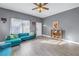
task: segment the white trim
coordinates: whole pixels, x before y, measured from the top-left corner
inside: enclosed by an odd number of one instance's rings
[[[73,41],[69,40],[65,40],[65,41],[76,44],[79,44],[78,42]]]
[[[42,36],[50,37],[51,39],[51,36],[42,34]]]

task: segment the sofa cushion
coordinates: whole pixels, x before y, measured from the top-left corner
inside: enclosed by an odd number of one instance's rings
[[[11,40],[12,38],[15,39],[13,38],[18,38],[18,34],[11,34],[10,36]]]
[[[30,34],[28,33],[19,33],[18,36],[20,37],[24,36],[28,36]]]
[[[17,42],[22,40],[20,38],[16,38],[16,39],[4,41],[7,42]]]
[[[10,41],[9,43],[4,42],[0,42],[0,49],[6,48],[11,46],[11,45]]]
[[[4,41],[7,43],[11,43],[11,46],[15,46],[20,44],[21,43],[21,39],[19,38],[15,38],[17,39],[9,40]]]
[[[0,50],[0,56],[11,56],[12,54],[12,48],[10,47],[3,49]]]
[[[34,32],[30,32],[29,35],[29,36],[33,36],[34,34]]]
[[[21,39],[25,39],[30,38],[30,36],[22,36]]]
[[[9,34],[11,35],[7,36],[6,40],[10,40],[18,38],[18,34]]]

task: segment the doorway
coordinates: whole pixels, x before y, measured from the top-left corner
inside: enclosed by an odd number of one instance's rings
[[[36,22],[36,36],[42,36],[42,23],[40,22]]]

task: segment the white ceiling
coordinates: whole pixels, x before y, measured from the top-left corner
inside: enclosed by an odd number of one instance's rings
[[[45,6],[49,8],[48,12],[46,9],[44,12],[40,13],[36,10],[32,10],[32,8],[36,7],[34,4],[30,3],[0,3],[0,7],[12,10],[20,12],[27,14],[28,14],[42,18],[50,16],[64,11],[74,8],[79,7],[79,4],[75,3],[47,3],[49,4]]]

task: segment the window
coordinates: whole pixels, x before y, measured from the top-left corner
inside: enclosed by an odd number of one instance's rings
[[[12,34],[25,33],[29,33],[30,31],[30,21],[28,20],[24,20],[12,18],[11,21],[10,33]]]
[[[30,31],[30,21],[28,19],[27,21],[23,20],[22,27],[23,25],[23,32],[26,33],[24,32],[29,33]]]

